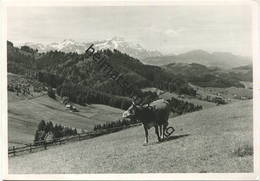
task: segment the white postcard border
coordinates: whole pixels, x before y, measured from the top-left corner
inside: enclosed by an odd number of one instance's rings
[[[1,101],[1,108],[0,112],[1,118],[1,122],[2,166],[2,172],[4,180],[259,180],[260,170],[260,122],[259,124],[260,116],[260,85],[259,40],[259,2],[251,0],[224,0],[226,1],[208,0],[201,1],[195,0],[176,0],[166,1],[144,0],[140,1],[134,0],[130,1],[118,0],[98,0],[94,1],[84,0],[77,1],[69,0],[46,1],[22,0],[10,0],[1,2],[1,18],[2,22],[1,41],[1,48],[0,75],[1,79],[0,83]],[[254,139],[254,173],[181,173],[161,174],[163,173],[149,174],[8,174],[8,145],[7,140],[8,136],[7,115],[7,55],[6,50],[7,32],[6,11],[7,7],[16,6],[111,6],[109,5],[118,6],[130,6],[147,5],[151,6],[162,5],[219,5],[222,3],[226,5],[247,4],[252,7],[252,14],[253,20],[252,24],[253,62],[253,73],[254,77],[253,84],[253,95]]]

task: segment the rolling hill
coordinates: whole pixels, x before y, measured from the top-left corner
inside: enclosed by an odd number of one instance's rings
[[[57,87],[62,86],[62,84],[68,81],[74,82],[74,86],[78,85],[108,94],[122,96],[128,96],[116,82],[105,75],[108,70],[101,70],[100,66],[96,64],[91,57],[85,60],[84,55],[75,53],[66,53],[58,51],[52,51],[45,53],[40,53],[26,46],[19,48],[13,46],[12,42],[7,41],[8,56],[8,72],[24,75],[29,71],[39,72],[44,73],[42,82],[46,83],[52,87]],[[108,58],[107,62],[119,73],[123,75],[124,79],[130,84],[135,86],[138,89],[153,85],[157,87],[171,83],[171,89],[177,92],[183,91],[190,94],[194,94],[194,92],[184,79],[180,76],[174,76],[160,67],[149,65],[145,65],[139,60],[117,50],[105,49],[107,50],[102,50],[101,54],[106,55]],[[163,86],[164,90],[170,86]],[[55,81],[57,77],[59,80]]]
[[[232,53],[222,52],[217,52],[209,53],[203,50],[195,50],[176,55],[161,56],[155,57],[148,57],[142,60],[144,63],[158,66],[165,65],[173,63],[188,63],[186,64],[194,63],[201,64],[206,66],[210,66],[217,67],[225,69],[248,65],[248,64],[252,63],[252,61],[249,57],[245,57],[231,54]]]
[[[21,99],[21,97],[16,95],[12,92],[8,92],[8,96],[10,99],[8,103],[8,138],[9,146],[15,145],[32,143],[34,139],[34,135],[37,128],[38,124],[41,120],[50,121],[56,124],[60,124],[64,126],[77,128],[79,130],[93,130],[95,124],[118,120],[122,114],[122,110],[108,106],[104,105],[97,104],[93,104],[88,106],[82,106],[75,104],[79,112],[71,112],[64,107],[66,106],[58,101],[52,99],[45,95],[39,97],[28,99]]]
[[[185,80],[195,85],[197,85],[203,87],[216,87],[220,88],[227,87],[244,87],[244,84],[241,83],[241,81],[248,81],[252,82],[253,80],[252,65],[243,66],[241,67],[237,67],[230,69],[222,69],[215,67],[208,67],[204,65],[196,63],[170,63],[172,64],[163,65],[162,67],[167,71],[177,76],[182,76],[184,80]]]
[[[176,94],[173,92],[169,93],[171,92],[166,92],[156,88],[146,88],[141,91],[148,91],[155,92],[160,96],[158,97],[166,100],[170,100],[173,97],[177,99],[182,100],[187,102],[192,103],[195,105],[200,105],[205,109],[209,108],[217,106],[216,105],[216,103],[200,100],[198,98],[190,97],[192,96],[187,97],[187,96],[183,98],[180,98],[180,95]],[[201,93],[200,91],[199,93]]]
[[[170,126],[174,126],[177,130],[165,142],[156,143],[156,138],[153,130],[149,130],[149,145],[143,146],[144,136],[143,127],[136,127],[91,139],[50,148],[46,151],[37,152],[16,157],[9,157],[9,173],[12,174],[37,174],[41,173],[50,174],[63,174],[102,173],[202,173],[253,172],[253,124],[252,101],[241,101],[227,105],[214,107],[200,111],[173,118],[169,120]]]

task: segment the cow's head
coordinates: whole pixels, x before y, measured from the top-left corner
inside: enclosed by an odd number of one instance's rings
[[[139,105],[136,105],[133,101],[132,104],[125,112],[124,111],[122,117],[125,118],[132,118],[136,116],[136,113],[140,107]]]

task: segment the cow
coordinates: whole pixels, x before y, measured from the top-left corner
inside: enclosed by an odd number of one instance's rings
[[[165,134],[164,136],[165,131],[167,128],[168,124],[168,120],[170,112],[170,107],[169,102],[163,99],[159,99],[147,105],[141,106],[142,105],[137,105],[133,102],[131,106],[123,113],[123,118],[133,118],[138,120],[143,123],[143,125],[145,133],[145,144],[148,144],[148,131],[151,127],[155,127],[155,132],[157,136],[159,142],[164,139]]]

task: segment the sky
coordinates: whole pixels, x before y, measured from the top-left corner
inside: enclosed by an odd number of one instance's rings
[[[202,49],[211,52],[230,52],[238,55],[251,56],[252,49],[251,44],[251,10],[249,6],[229,6],[231,5],[221,6],[201,6],[177,6],[122,6],[64,7],[8,7],[7,16],[7,39],[13,42],[14,44],[28,42],[45,43],[60,42],[66,39],[72,39],[76,41],[85,42],[108,39],[115,37],[121,37],[128,41],[138,43],[148,50],[158,50],[165,54],[177,54],[196,49]]]

